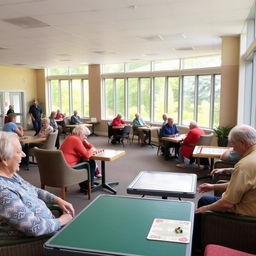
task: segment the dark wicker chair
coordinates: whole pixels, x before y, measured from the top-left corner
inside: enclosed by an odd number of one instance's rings
[[[207,244],[215,244],[224,246],[250,253],[256,254],[256,245],[255,241],[256,235],[256,217],[250,217],[240,216],[230,213],[224,213],[208,211],[202,214],[201,238],[202,244],[202,252]]]
[[[0,242],[0,255],[3,256],[18,256],[16,255],[23,256],[44,256],[43,245],[53,234],[48,234],[50,235],[46,235],[38,237],[26,237],[1,239]],[[47,204],[48,208],[52,211],[56,218],[57,217],[58,217],[63,213],[59,206],[52,204]],[[0,232],[4,232],[4,227],[0,227]]]

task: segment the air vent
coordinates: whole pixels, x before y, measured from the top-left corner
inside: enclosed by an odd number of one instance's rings
[[[48,27],[49,25],[45,23],[31,17],[27,16],[23,17],[13,18],[7,19],[3,19],[3,21],[4,21],[11,24],[25,29],[36,28]]]
[[[149,36],[141,37],[144,39],[150,41],[164,41],[164,37],[161,35],[152,35],[154,36]]]
[[[183,47],[179,48],[175,48],[176,51],[189,51],[194,50],[193,47]]]

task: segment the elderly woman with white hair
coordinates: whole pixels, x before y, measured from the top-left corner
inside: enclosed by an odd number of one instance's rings
[[[184,139],[180,148],[179,154],[178,158],[179,162],[176,166],[180,168],[184,168],[185,167],[185,163],[184,158],[189,158],[191,157],[195,146],[194,145],[199,142],[201,136],[205,134],[205,133],[202,129],[198,127],[197,123],[194,121],[190,121],[189,130],[189,131],[185,139]]]
[[[42,126],[39,132],[38,136],[41,137],[48,137],[49,133],[52,133],[54,129],[52,128],[54,127],[50,126],[50,120],[47,118],[43,118],[41,122],[42,122]]]
[[[0,220],[1,226],[5,226],[6,231],[0,233],[0,238],[8,236],[16,237],[29,236],[38,236],[52,233],[60,229],[64,225],[68,223],[74,216],[74,210],[71,204],[56,196],[46,191],[36,187],[27,182],[17,174],[21,160],[25,155],[22,150],[17,134],[6,132],[0,132]],[[46,203],[56,203],[64,210],[64,214],[57,218],[54,217],[46,205]]]
[[[67,137],[62,144],[60,148],[64,155],[65,159],[70,166],[72,166],[85,161],[89,163],[90,167],[91,181],[92,187],[94,187],[94,178],[96,170],[96,163],[95,161],[90,159],[90,158],[96,151],[95,147],[87,141],[87,137],[90,135],[90,131],[86,126],[81,124],[77,126],[73,129],[72,134]],[[79,183],[81,193],[82,192],[86,192],[87,187],[86,182],[81,182],[83,183]]]

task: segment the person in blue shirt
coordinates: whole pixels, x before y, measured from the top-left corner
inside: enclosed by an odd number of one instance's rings
[[[24,132],[22,127],[20,126],[18,127],[16,123],[16,114],[14,113],[10,113],[8,116],[8,121],[3,127],[3,131],[9,132],[13,132],[17,134],[20,137],[24,136]]]
[[[75,110],[73,115],[71,117],[71,124],[78,124],[82,123],[80,116],[76,115],[79,113]]]
[[[174,122],[173,118],[169,117],[167,120],[167,124],[163,125],[161,129],[161,137],[174,137],[180,134],[177,128],[176,124],[174,124]],[[166,160],[168,160],[170,157],[170,148],[174,148],[175,150],[175,156],[179,155],[178,154],[179,147],[179,143],[175,143],[166,141],[164,141],[164,155]]]
[[[29,113],[31,117],[32,123],[35,131],[35,135],[33,136],[36,136],[39,132],[41,128],[41,122],[42,110],[40,106],[38,104],[37,100],[33,100],[31,107],[30,105]]]
[[[133,132],[138,134],[139,136],[140,142],[141,140],[141,145],[143,145],[147,144],[146,140],[149,139],[149,131],[143,130],[138,130],[138,127],[149,127],[140,116],[140,114],[138,113],[135,114],[135,119],[133,121]]]

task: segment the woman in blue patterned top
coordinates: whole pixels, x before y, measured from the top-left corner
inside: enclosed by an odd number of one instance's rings
[[[25,156],[21,148],[18,137],[15,133],[0,132],[0,225],[5,227],[5,232],[0,233],[0,237],[15,236],[38,236],[52,233],[60,229],[64,225],[68,223],[74,216],[74,210],[71,204],[52,194],[44,190],[35,187],[23,179],[16,173],[19,169],[19,163],[21,162],[21,158]],[[56,219],[46,205],[46,203],[57,203],[63,210],[65,213]]]

